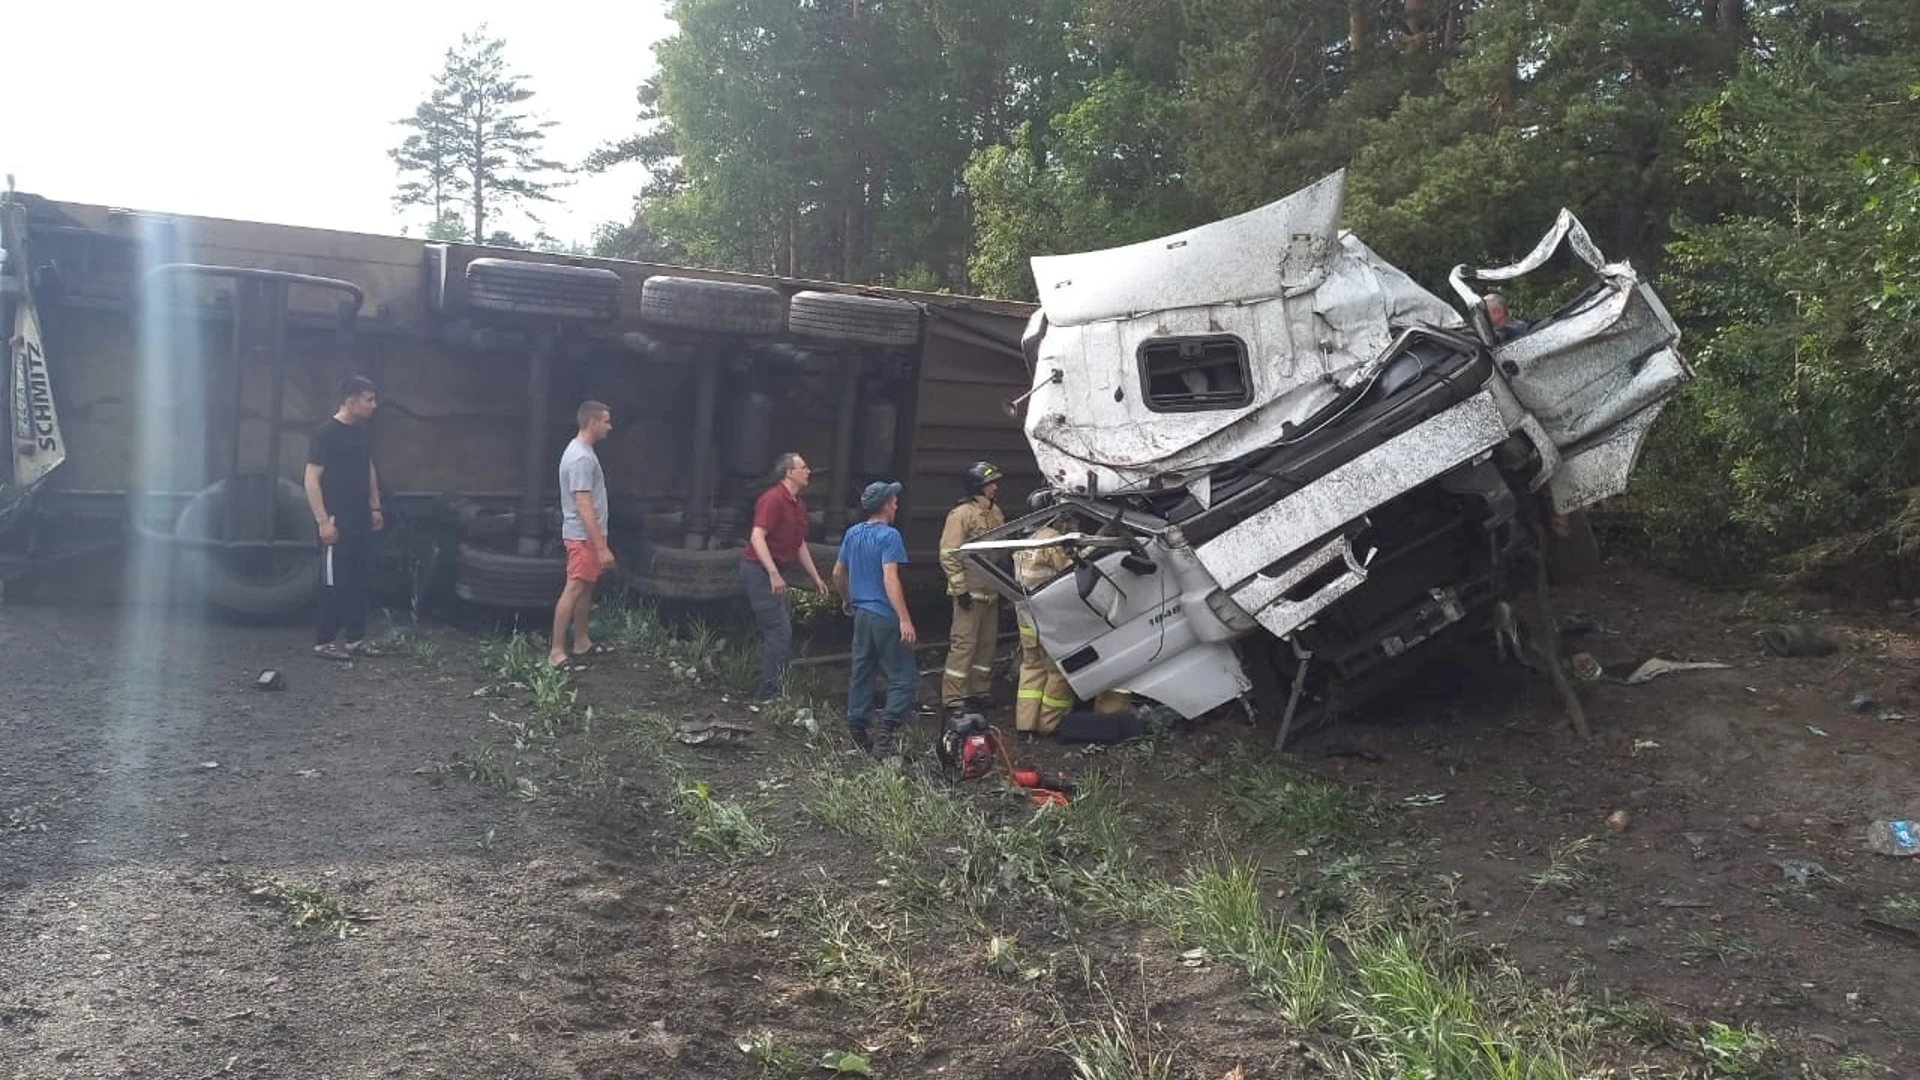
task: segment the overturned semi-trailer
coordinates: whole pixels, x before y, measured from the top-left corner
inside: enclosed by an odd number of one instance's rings
[[[142,552],[171,590],[244,616],[290,615],[312,601],[318,585],[316,537],[299,486],[309,430],[335,408],[335,387],[348,372],[371,376],[382,396],[373,434],[390,523],[380,547],[383,584],[420,610],[452,599],[505,608],[549,605],[562,584],[555,464],[580,399],[607,401],[618,425],[602,453],[613,494],[610,539],[638,591],[665,599],[712,600],[734,595],[751,502],[780,450],[800,450],[814,462],[814,539],[833,543],[866,479],[895,477],[907,483],[906,534],[919,572],[932,571],[940,522],[969,460],[990,457],[1008,471],[1012,492],[1039,485],[1018,423],[1002,407],[1029,382],[1018,335],[1032,308],[1026,304],[65,203],[9,192],[0,208],[0,325],[8,329],[5,412],[11,447],[0,458],[0,578],[18,587],[78,564],[89,581],[111,582],[121,549]]]

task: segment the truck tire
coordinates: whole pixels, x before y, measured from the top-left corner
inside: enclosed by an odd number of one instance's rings
[[[475,502],[460,500],[454,511],[457,535],[461,540],[484,539],[512,536],[516,531],[517,514],[514,510],[487,506]]]
[[[915,345],[920,339],[921,309],[910,302],[881,297],[809,291],[794,294],[789,304],[788,327],[793,334],[819,339],[885,346]]]
[[[564,555],[524,556],[494,551],[463,542],[457,548],[454,592],[463,600],[488,606],[521,608],[550,607],[556,602],[566,582]]]
[[[619,274],[607,269],[496,258],[472,259],[465,271],[469,305],[475,309],[497,313],[582,321],[610,321],[619,317]]]
[[[313,550],[294,559],[276,570],[261,574],[236,567],[229,553],[204,547],[185,547],[179,553],[183,579],[215,607],[230,614],[256,618],[284,617],[298,612],[312,603],[319,591],[322,554],[316,538]],[[174,531],[177,536],[194,539],[218,539],[227,493],[227,481],[221,480],[193,496],[177,515]],[[310,529],[312,517],[302,487],[282,477],[276,483],[274,515],[276,535]]]
[[[652,276],[642,282],[640,318],[653,324],[683,329],[755,335],[777,335],[784,327],[784,298],[778,289],[760,285],[672,276]]]
[[[654,545],[645,561],[644,572],[629,575],[633,589],[642,595],[663,599],[704,602],[729,600],[743,596],[740,568],[744,560],[743,548],[695,551]],[[834,545],[810,543],[809,548],[823,577],[827,577],[838,550]],[[809,583],[797,572],[786,575],[791,586],[806,587]]]

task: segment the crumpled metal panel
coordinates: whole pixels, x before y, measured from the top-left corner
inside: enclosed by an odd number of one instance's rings
[[[1399,327],[1414,325],[1459,328],[1465,322],[1455,310],[1346,232],[1324,249],[1305,242],[1281,243],[1286,236],[1314,236],[1319,220],[1303,222],[1299,215],[1338,205],[1341,173],[1305,190],[1319,201],[1297,202],[1294,195],[1268,207],[1160,241],[1104,252],[1034,259],[1050,326],[1037,345],[1025,429],[1043,476],[1055,487],[1107,496],[1181,485],[1219,465],[1277,441],[1286,424],[1299,424],[1347,387],[1368,378]],[[1191,412],[1155,412],[1145,402],[1137,351],[1148,339],[1233,334],[1247,346],[1252,395],[1245,407]],[[1251,278],[1230,281],[1181,269],[1194,250],[1209,252]],[[1049,295],[1049,272],[1064,275],[1080,298],[1071,304]],[[1112,299],[1096,303],[1085,294],[1095,285]],[[1305,248],[1313,248],[1311,273],[1302,269]],[[1150,279],[1160,291],[1150,297],[1143,290]],[[1299,283],[1292,289],[1275,287],[1283,279]],[[1186,247],[1166,248],[1183,237]]]
[[[1563,246],[1594,271],[1603,289],[1571,311],[1555,312],[1532,324],[1525,333],[1499,345],[1494,352],[1511,391],[1559,448],[1573,447],[1667,396],[1693,373],[1677,350],[1680,331],[1663,304],[1627,262],[1607,262],[1579,220],[1564,207],[1547,233],[1525,257],[1507,266],[1471,270],[1458,264],[1449,275],[1454,291],[1471,307],[1479,307],[1483,298],[1472,282],[1498,283],[1517,279],[1544,266]]]
[[[1159,568],[1154,574],[1136,575],[1122,566],[1124,552],[1112,551],[1093,560],[1101,572],[1088,595],[1082,600],[1074,574],[1063,574],[1033,592],[1026,602],[1043,648],[1061,664],[1070,685],[1079,696],[1090,698],[1107,690],[1124,689],[1148,695],[1191,716],[1238,696],[1251,686],[1206,599],[1217,587],[1200,563],[1173,552],[1162,537],[1145,542],[1143,552]],[[1088,650],[1093,658],[1082,662],[1069,662]]]
[[[1484,391],[1331,471],[1195,549],[1201,561],[1220,584],[1231,589],[1279,559],[1331,533],[1374,508],[1491,449],[1505,439],[1509,431],[1491,394]]]
[[[1034,257],[1031,262],[1041,304],[1052,327],[1067,327],[1170,309],[1247,302],[1313,287],[1335,247],[1344,194],[1344,169],[1282,199],[1239,215],[1167,236],[1120,247],[1079,253]]]
[[[1680,333],[1646,286],[1615,278],[1615,290],[1599,295],[1592,303],[1504,344],[1494,351],[1513,394],[1559,448],[1573,447],[1667,396],[1692,373],[1674,346]]]
[[[1232,595],[1233,601],[1252,613],[1261,626],[1277,637],[1284,638],[1307,623],[1316,615],[1365,581],[1368,573],[1356,557],[1347,538],[1341,536],[1286,571],[1272,576],[1257,574]],[[1337,560],[1345,561],[1347,571],[1301,600],[1286,600],[1285,594],[1313,574]]]
[[[1652,424],[1666,404],[1663,399],[1654,403],[1607,432],[1604,438],[1562,459],[1549,484],[1556,512],[1566,514],[1624,492]]]

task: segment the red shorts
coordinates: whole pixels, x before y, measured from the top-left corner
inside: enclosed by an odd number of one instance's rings
[[[590,583],[597,582],[601,574],[601,564],[593,545],[586,541],[565,540],[564,545],[567,553],[566,566],[566,577],[571,580],[578,580]]]

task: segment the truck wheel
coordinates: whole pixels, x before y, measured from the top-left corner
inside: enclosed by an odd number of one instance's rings
[[[234,615],[260,618],[290,616],[312,603],[320,587],[321,554],[317,540],[312,551],[289,558],[276,554],[274,562],[258,568],[246,566],[244,552],[195,547],[182,548],[179,560],[185,580],[215,607]],[[181,510],[175,522],[175,535],[193,539],[224,539],[220,534],[227,495],[227,483],[224,479],[195,494]],[[295,535],[311,526],[311,516],[302,487],[281,477],[275,486],[275,535]]]
[[[739,548],[695,551],[663,546],[653,546],[644,563],[644,573],[632,575],[632,588],[642,595],[663,599],[694,601],[713,601],[743,595],[739,569],[744,556]]]
[[[743,548],[696,551],[654,545],[644,563],[644,572],[631,575],[632,587],[639,594],[656,598],[702,602],[730,600],[744,595],[739,570],[745,557]],[[838,550],[835,546],[821,543],[809,543],[810,551],[824,578],[828,577]],[[801,588],[810,586],[798,570],[787,575],[790,586]]]
[[[505,607],[552,607],[565,585],[565,559],[563,555],[523,556],[493,551],[462,542],[456,552],[455,594],[464,600],[488,606]]]
[[[810,291],[802,291],[794,295],[789,303],[788,324],[791,333],[817,339],[886,346],[914,345],[919,341],[921,313],[919,306],[910,302],[881,297]]]
[[[607,269],[496,258],[472,259],[465,272],[469,305],[475,309],[498,313],[584,321],[611,321],[619,316],[618,294],[621,282],[618,274]]]
[[[454,521],[457,536],[464,540],[477,540],[513,536],[518,516],[514,510],[488,506],[466,499],[451,500],[449,511]]]
[[[647,322],[675,328],[755,335],[778,334],[784,327],[784,299],[779,290],[767,286],[673,276],[652,276],[642,282],[640,317]]]

